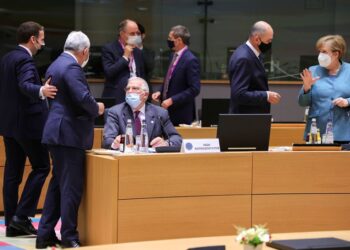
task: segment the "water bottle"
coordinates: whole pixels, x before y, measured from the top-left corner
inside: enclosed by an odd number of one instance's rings
[[[304,116],[304,122],[307,122],[309,113],[309,107],[308,105],[305,109]]]
[[[125,143],[124,152],[127,153],[133,152],[134,143],[133,134],[132,123],[131,119],[128,119],[127,122],[126,130],[125,135]]]
[[[333,127],[333,124],[331,119],[328,119],[327,123],[326,128],[325,142],[323,143],[331,144],[335,143],[334,142]]]
[[[312,118],[312,120],[310,128],[310,134],[309,143],[314,144],[316,144],[318,142],[317,137],[317,127],[316,118]]]
[[[148,151],[149,140],[148,135],[146,122],[143,118],[141,125],[141,133],[140,131],[141,141],[140,152],[147,153]]]

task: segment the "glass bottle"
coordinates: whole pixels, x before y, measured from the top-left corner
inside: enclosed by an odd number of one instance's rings
[[[130,118],[129,120],[128,118],[127,123],[125,135],[125,143],[124,152],[127,153],[133,152],[134,141],[133,136],[132,122]]]
[[[312,118],[312,120],[310,128],[310,133],[309,142],[312,144],[316,144],[318,140],[317,139],[317,127],[316,118]]]
[[[149,140],[148,135],[146,122],[143,118],[141,125],[141,134],[140,132],[141,139],[141,144],[140,151],[144,153],[147,153],[148,151]]]

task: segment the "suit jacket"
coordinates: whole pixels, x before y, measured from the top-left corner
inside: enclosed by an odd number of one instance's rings
[[[126,87],[128,79],[130,78],[129,62],[123,58],[124,51],[118,40],[113,42],[105,45],[102,49],[102,60],[103,68],[105,76],[105,86],[103,92],[102,97],[115,97],[117,104],[121,103],[125,101],[125,92],[124,88]],[[136,75],[139,77],[145,78],[144,71],[144,65],[142,56],[141,51],[137,48],[133,49],[133,54],[136,66]]]
[[[14,50],[3,56],[0,65],[0,135],[20,139],[41,139],[44,124],[47,117],[48,109],[46,101],[39,98],[39,92],[42,85],[40,78],[32,58],[24,48],[17,46]]]
[[[229,68],[229,73],[231,89],[230,109],[230,113],[270,113],[270,104],[267,100],[268,83],[266,74],[262,63],[250,48],[245,43],[244,45],[239,46],[230,59]]]
[[[198,58],[195,57],[189,49],[186,49],[181,56],[173,72],[171,79],[170,78],[166,99],[171,97],[173,101],[173,105],[168,108],[169,113],[172,123],[176,126],[183,123],[186,124],[191,124],[195,120],[196,116],[195,98],[200,92],[200,67]],[[161,93],[163,92],[164,84],[161,89]]]
[[[176,130],[170,120],[167,110],[155,105],[146,102],[145,114],[145,118],[147,126],[148,137],[150,143],[154,138],[159,137],[168,138],[171,146],[181,146],[182,141],[181,137]],[[128,119],[131,119],[134,125],[134,117],[133,112],[129,105],[124,102],[123,104],[116,105],[109,109],[108,113],[107,120],[104,127],[103,144],[105,148],[110,148],[112,143],[116,136],[123,134],[125,134],[127,122]],[[136,134],[135,127],[133,127],[133,133]]]
[[[50,101],[50,111],[44,129],[42,142],[46,144],[73,147],[81,149],[91,149],[93,141],[93,132],[94,120],[98,115],[98,106],[91,93],[82,68],[71,55],[64,52],[47,68],[46,76],[52,76],[52,84],[56,86],[58,90],[56,97]]]

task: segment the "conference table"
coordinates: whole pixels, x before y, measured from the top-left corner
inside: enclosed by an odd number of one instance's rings
[[[83,244],[88,245],[109,244],[129,242],[194,237],[224,236],[235,234],[235,225],[249,227],[255,224],[266,224],[272,233],[314,231],[347,230],[350,226],[350,170],[348,166],[350,161],[350,152],[341,151],[335,152],[229,152],[198,154],[172,153],[158,154],[137,154],[133,155],[123,154],[111,156],[87,153],[85,192],[79,212],[79,230]]]
[[[123,243],[97,246],[83,247],[84,250],[98,250],[102,249],[117,250],[185,250],[191,248],[207,246],[213,246],[224,245],[226,250],[236,250],[243,249],[242,245],[236,242],[235,236],[231,235],[229,236],[203,237],[195,238],[188,238],[167,240],[147,241],[139,242]],[[287,233],[279,233],[271,235],[273,240],[297,239],[314,238],[318,238],[333,237],[344,240],[350,241],[350,231],[325,231],[323,232],[309,232]],[[262,250],[273,249],[264,245]]]

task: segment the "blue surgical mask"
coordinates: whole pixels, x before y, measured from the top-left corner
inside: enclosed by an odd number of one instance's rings
[[[137,108],[141,103],[140,96],[139,94],[135,93],[127,93],[125,99],[126,103],[133,109]]]

